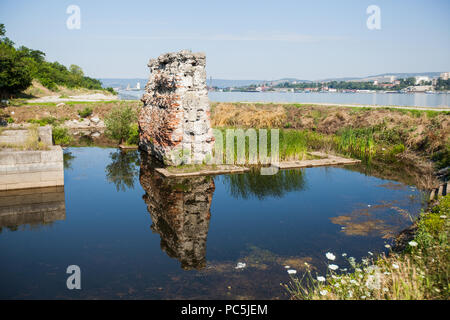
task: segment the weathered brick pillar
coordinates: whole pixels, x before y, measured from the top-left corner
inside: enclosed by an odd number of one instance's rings
[[[194,53],[184,50],[179,52],[163,54],[156,59],[151,59],[148,65],[151,72],[142,100],[144,104],[139,116],[140,141],[139,145],[141,150],[144,150],[167,165],[177,165],[187,163],[198,163],[207,162],[211,159],[214,140],[213,134],[210,124],[210,108],[207,94],[205,65],[206,59],[204,53]]]

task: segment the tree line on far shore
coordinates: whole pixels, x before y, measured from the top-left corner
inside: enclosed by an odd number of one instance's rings
[[[39,50],[32,49],[22,46],[16,48],[14,42],[6,36],[6,30],[4,24],[0,24],[0,99],[8,99],[17,96],[29,87],[34,79],[50,90],[56,90],[58,86],[64,86],[68,88],[82,88],[102,90],[102,85],[99,80],[85,76],[82,70],[79,66],[72,64],[69,68],[57,62],[49,62],[45,60],[45,53]],[[105,89],[113,93],[115,92],[112,88]]]

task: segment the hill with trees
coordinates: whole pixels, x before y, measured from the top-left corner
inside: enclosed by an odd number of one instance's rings
[[[32,85],[33,80],[37,81],[45,87],[53,91],[57,90],[59,85],[69,88],[84,88],[89,89],[104,90],[100,81],[96,79],[85,76],[82,70],[79,66],[72,64],[69,68],[57,62],[49,62],[45,60],[45,53],[39,50],[32,49],[22,46],[16,48],[14,42],[6,36],[6,30],[4,24],[0,24],[0,99],[8,99],[19,95]],[[115,92],[112,88],[105,89],[113,93]]]

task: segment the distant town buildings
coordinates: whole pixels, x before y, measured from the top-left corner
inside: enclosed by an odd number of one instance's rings
[[[208,88],[211,91],[219,91],[228,92],[232,91],[241,92],[306,92],[341,92],[345,93],[360,92],[382,92],[391,93],[424,92],[429,93],[450,92],[450,72],[444,72],[439,74],[437,73],[431,75],[407,76],[398,78],[393,75],[385,75],[358,79],[344,80],[316,81],[317,82],[307,81],[300,81],[292,79],[284,79],[268,82],[249,85],[245,86],[221,88],[216,87]]]
[[[415,79],[415,83],[416,85],[421,84],[422,80],[424,82],[429,82],[430,80],[431,79],[427,76],[416,76]]]
[[[448,80],[450,76],[450,72],[445,72],[440,74],[440,78],[443,80]]]

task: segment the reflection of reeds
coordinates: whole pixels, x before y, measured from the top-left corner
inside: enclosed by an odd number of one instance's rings
[[[260,199],[271,196],[274,197],[282,197],[286,192],[297,191],[304,189],[306,185],[305,178],[303,170],[284,170],[279,172],[275,175],[260,175],[258,169],[245,174],[233,175],[226,175],[222,177],[228,182],[230,194],[234,197],[246,199],[254,196]]]

